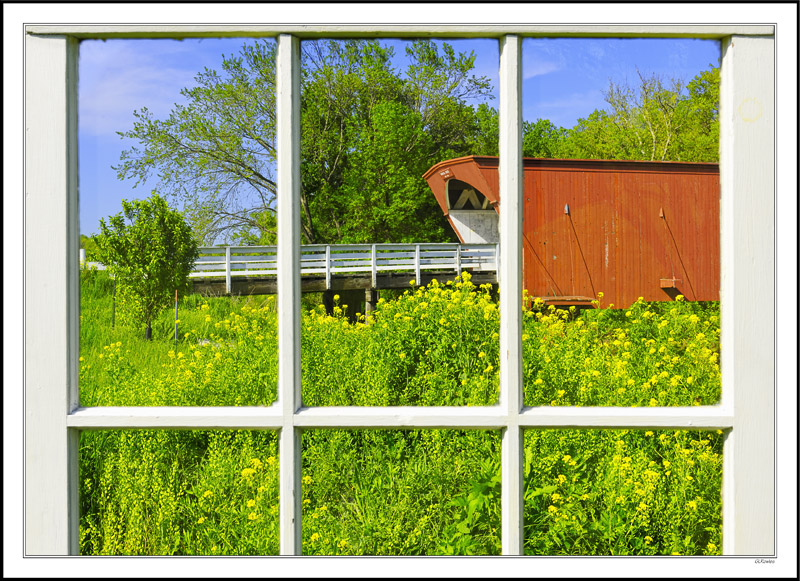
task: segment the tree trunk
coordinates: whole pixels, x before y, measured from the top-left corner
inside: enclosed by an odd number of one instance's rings
[[[149,341],[153,340],[152,339],[152,333],[151,324],[148,320],[145,335],[145,339]]]

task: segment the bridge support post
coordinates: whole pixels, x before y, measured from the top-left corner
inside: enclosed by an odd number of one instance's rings
[[[377,289],[371,288],[365,290],[365,321],[368,325],[371,321],[372,313],[374,311],[379,295]]]

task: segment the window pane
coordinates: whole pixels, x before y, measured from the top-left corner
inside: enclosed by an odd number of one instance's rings
[[[719,42],[688,39],[526,39],[523,43],[523,147],[524,165],[523,278],[527,309],[523,334],[525,401],[526,405],[569,405],[678,406],[718,404],[720,396],[719,345],[720,232],[719,227]]]
[[[303,401],[305,405],[456,405],[496,403],[498,396],[498,323],[496,273],[497,214],[496,169],[481,173],[469,155],[497,155],[497,112],[486,105],[496,96],[499,54],[495,40],[387,40],[319,40],[302,42],[302,135],[303,325],[302,329]]]
[[[176,343],[172,338],[156,337],[150,342],[126,329],[103,329],[100,320],[113,288],[102,272],[82,274],[82,335],[80,371],[81,404],[85,406],[211,406],[268,405],[276,400],[277,354],[276,342],[277,328],[273,301],[264,299],[214,298],[193,294],[181,300],[178,308],[181,323],[189,330]],[[92,322],[86,322],[92,315],[98,318]]]
[[[276,241],[275,92],[275,41],[230,38],[220,39],[82,41],[79,66],[79,182],[82,261],[81,272],[81,405],[268,405],[276,399],[277,340],[275,314]],[[178,265],[185,262],[190,273],[187,281]],[[159,210],[155,195],[167,205]],[[199,246],[196,257],[189,251]]]
[[[534,307],[526,312],[523,328],[523,360],[525,403],[530,405],[619,406],[684,406],[713,404],[719,402],[721,387],[719,361],[719,302],[700,303],[679,300],[674,302],[635,303],[627,309],[591,309],[580,312]]]
[[[278,491],[279,483],[277,435],[273,432],[255,431],[143,431],[99,431],[82,433],[79,458],[80,482],[80,550],[82,555],[274,555],[279,549]]]
[[[440,430],[378,431],[311,430],[303,433],[303,555],[493,555],[500,553],[500,438],[498,432]]]
[[[721,555],[722,516],[721,499],[723,433],[719,432],[657,430],[647,431],[613,430],[526,430],[524,437],[525,555]]]

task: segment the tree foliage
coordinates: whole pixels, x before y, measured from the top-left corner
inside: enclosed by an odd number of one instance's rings
[[[135,112],[133,129],[118,134],[137,141],[141,144],[123,152],[119,164],[115,168],[119,177],[133,179],[136,186],[155,176],[162,192],[184,202],[187,215],[202,242],[208,243],[226,230],[239,230],[259,227],[256,212],[269,208],[274,212],[275,176],[275,47],[273,43],[263,42],[243,46],[239,55],[223,59],[222,74],[207,68],[195,77],[196,87],[181,90],[186,104],[177,104],[165,120],[155,119],[147,107]]]
[[[373,242],[442,240],[450,230],[421,176],[433,164],[449,157],[469,154],[475,122],[468,100],[489,95],[489,82],[472,74],[474,55],[457,54],[447,43],[441,48],[428,39],[414,42],[406,50],[409,64],[404,73],[391,68],[392,49],[374,41],[303,41],[301,55],[301,225],[304,242]],[[238,55],[224,58],[220,74],[207,69],[196,77],[196,87],[182,91],[187,104],[175,106],[167,119],[157,120],[145,109],[136,112],[133,130],[119,134],[140,144],[124,152],[116,169],[120,179],[134,179],[136,184],[156,176],[164,191],[185,203],[187,216],[203,242],[209,243],[219,238],[264,243],[274,242],[276,233],[275,122],[275,45],[267,40],[244,46]]]
[[[567,158],[652,160],[659,161],[694,161],[713,162],[719,159],[719,132],[718,113],[719,91],[719,69],[712,67],[698,75],[686,85],[679,79],[666,80],[655,74],[647,76],[638,71],[638,82],[636,86],[611,81],[605,95],[609,108],[595,111],[567,132],[567,136],[560,146],[559,156]]]
[[[165,199],[154,192],[149,199],[129,201],[122,200],[123,212],[100,220],[100,234],[92,237],[97,246],[97,256],[115,278],[117,285],[117,292],[129,318],[136,323],[146,325],[146,337],[151,338],[151,322],[169,304],[174,292],[187,291],[189,280],[188,276],[198,255],[198,248],[190,228],[181,214],[169,208]]]
[[[719,68],[710,67],[685,84],[679,79],[664,80],[656,74],[648,76],[638,72],[638,85],[610,81],[605,96],[608,107],[594,111],[570,129],[560,128],[547,119],[538,119],[534,122],[523,121],[523,156],[545,158],[682,161],[718,162],[719,136],[718,108],[719,98]],[[487,105],[480,105],[475,111],[476,130],[471,145],[475,154],[498,156],[499,120],[497,111]]]
[[[534,122],[523,121],[522,132],[523,136],[522,153],[524,157],[553,158],[559,158],[563,142],[567,134],[567,130],[557,126],[547,119],[538,119]],[[485,104],[480,104],[475,111],[475,131],[470,145],[474,155],[497,156],[499,143],[499,115],[497,110]]]

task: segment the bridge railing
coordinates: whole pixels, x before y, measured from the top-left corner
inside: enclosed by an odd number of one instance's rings
[[[497,271],[497,244],[467,244],[421,243],[414,244],[302,245],[301,250],[301,275],[325,275],[326,287],[330,288],[331,276],[352,273],[371,273],[373,286],[377,286],[378,273],[395,272],[405,272],[414,273],[416,279],[420,280],[422,271],[440,271],[457,276],[462,270],[483,271]],[[202,247],[190,278],[225,277],[227,293],[231,291],[231,276],[272,276],[277,274],[277,246],[225,246],[221,247]]]

